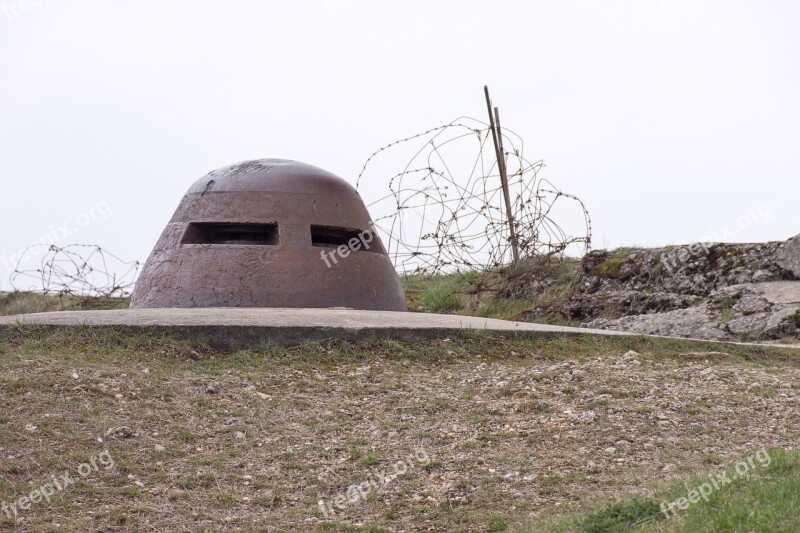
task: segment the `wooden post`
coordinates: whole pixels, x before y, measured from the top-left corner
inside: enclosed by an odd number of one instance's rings
[[[514,224],[514,220],[511,202],[506,169],[504,150],[502,142],[502,133],[500,123],[499,110],[496,106],[492,110],[491,100],[489,94],[488,85],[484,89],[490,121],[490,127],[492,134],[501,181],[506,210],[507,221],[509,228],[509,236],[512,248],[513,265],[517,263],[519,259],[517,241]]]

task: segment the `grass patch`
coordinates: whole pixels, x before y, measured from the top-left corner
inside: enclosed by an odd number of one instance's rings
[[[652,500],[634,499],[609,504],[597,511],[591,513],[579,522],[580,531],[587,533],[613,533],[631,528],[645,522],[665,518],[660,512],[659,504]]]
[[[635,248],[620,248],[612,252],[611,258],[610,257],[598,265],[592,270],[592,274],[601,277],[620,279],[622,275],[622,266],[628,258],[635,250]]]
[[[476,276],[469,274],[453,274],[428,277],[420,275],[407,275],[401,276],[401,281],[404,287],[408,306],[410,311],[421,312],[448,313],[463,310],[468,299],[467,292],[469,288],[469,282]]]
[[[117,309],[128,308],[130,304],[130,298],[103,298],[66,295],[46,295],[29,292],[0,292],[0,315],[10,315],[59,311]]]
[[[565,516],[530,523],[517,529],[517,533],[550,532],[610,533],[641,532],[670,533],[702,531],[731,533],[747,531],[769,532],[776,531],[800,531],[800,515],[796,512],[800,499],[800,452],[773,448],[765,454],[761,452],[736,462],[725,470],[729,483],[718,482],[719,488],[715,490],[709,476],[717,479],[722,470],[710,471],[707,476],[693,477],[671,484],[651,498],[634,497],[602,505],[575,515]],[[706,486],[704,498],[699,490]],[[676,503],[670,511],[669,504]]]
[[[381,459],[375,455],[371,454],[367,454],[369,455],[364,456],[359,459],[359,463],[364,466],[373,466],[378,465],[381,461]]]
[[[507,530],[508,526],[505,519],[499,515],[490,517],[487,529],[488,532],[502,532]]]
[[[401,275],[409,311],[418,312],[455,313],[464,315],[513,320],[524,320],[567,325],[572,323],[558,311],[571,295],[580,270],[580,261],[573,258],[536,257],[523,259],[518,265],[485,272],[471,272],[431,276],[417,275]]]
[[[456,294],[456,286],[445,283],[432,286],[426,289],[422,297],[422,302],[426,310],[435,313],[446,313],[461,310],[464,306],[461,301],[458,294]]]
[[[297,344],[292,346],[272,346],[245,350],[219,351],[210,348],[203,339],[185,340],[175,339],[167,334],[133,333],[117,327],[74,327],[66,329],[30,324],[15,324],[0,329],[0,355],[11,346],[22,355],[35,355],[44,351],[56,356],[73,357],[76,353],[86,360],[130,362],[131,358],[139,363],[154,362],[166,364],[170,370],[202,368],[221,372],[230,369],[261,371],[265,361],[279,361],[302,367],[377,360],[410,359],[433,362],[479,358],[491,360],[517,359],[532,356],[538,359],[557,360],[613,355],[617,356],[630,350],[657,358],[685,358],[685,353],[727,353],[732,361],[797,361],[800,349],[765,345],[739,345],[720,342],[627,335],[596,335],[544,334],[531,338],[513,336],[484,331],[464,330],[447,340],[427,339],[408,341],[381,339],[352,342],[336,339]],[[4,384],[6,391],[23,390],[26,384],[20,379],[10,379]],[[563,394],[575,393],[572,387],[564,386]],[[770,390],[766,387],[762,395],[769,396]]]

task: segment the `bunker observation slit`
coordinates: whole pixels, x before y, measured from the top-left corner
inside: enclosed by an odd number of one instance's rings
[[[279,245],[277,224],[206,223],[202,222],[189,223],[181,244],[230,244],[253,245]]]

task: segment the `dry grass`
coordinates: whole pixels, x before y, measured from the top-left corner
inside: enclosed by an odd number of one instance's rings
[[[0,315],[11,315],[57,311],[108,309],[128,308],[130,302],[129,298],[107,298],[85,297],[69,295],[45,295],[28,292],[0,292]]]
[[[16,524],[0,513],[0,527],[20,531],[213,531],[501,531],[557,511],[579,509],[600,500],[645,491],[665,480],[738,457],[759,447],[796,446],[800,424],[797,407],[800,379],[797,351],[639,338],[558,338],[545,341],[499,339],[481,335],[416,342],[317,343],[288,348],[220,353],[196,344],[80,329],[67,333],[24,327],[0,337],[0,501],[11,502],[108,448],[116,463],[115,470],[100,472],[21,513]],[[421,464],[326,521],[318,506],[420,449],[432,459],[426,468]],[[130,427],[132,436],[105,436],[109,428]],[[623,356],[631,348],[642,354]]]
[[[432,276],[412,275],[401,276],[407,299],[409,310],[419,312],[448,313],[512,320],[527,320],[572,325],[560,311],[571,295],[579,275],[580,261],[572,258],[536,258],[523,260],[519,266],[491,272],[472,272]]]

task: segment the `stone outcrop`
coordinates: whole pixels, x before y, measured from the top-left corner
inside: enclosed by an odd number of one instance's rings
[[[575,295],[561,310],[571,318],[581,320],[584,326],[603,329],[614,329],[651,334],[713,339],[775,340],[800,337],[800,235],[788,241],[757,244],[695,244],[679,247],[640,249],[599,250],[589,253],[582,262],[582,279]]]
[[[796,278],[800,279],[800,235],[798,235],[789,240],[781,246],[776,255],[776,263],[779,267],[793,275]]]
[[[687,337],[715,340],[774,340],[800,337],[800,281],[778,281],[735,285],[715,291],[707,300],[696,306],[660,313],[627,316],[615,319],[600,318],[584,323],[588,327],[603,329],[612,329],[659,335]]]

